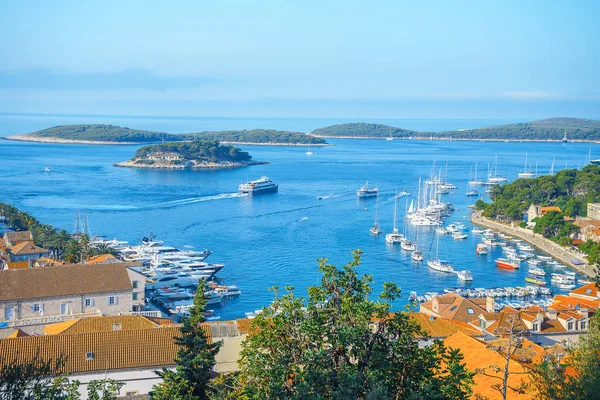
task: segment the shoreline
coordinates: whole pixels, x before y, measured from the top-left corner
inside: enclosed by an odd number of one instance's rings
[[[563,143],[561,139],[556,140],[552,139],[508,139],[470,138],[463,138],[435,137],[431,138],[427,136],[415,136],[411,137],[393,137],[393,140],[424,141],[468,141],[491,142],[532,142],[555,143]],[[316,135],[309,133],[310,136],[326,139],[347,139],[370,140],[386,140],[390,137],[374,136],[330,136]],[[569,139],[567,143],[593,143],[597,144],[600,143],[600,139],[596,140],[587,140]]]
[[[148,169],[161,170],[207,170],[230,169],[240,168],[258,165],[263,165],[270,164],[270,162],[262,161],[251,161],[247,163],[238,163],[226,161],[224,162],[206,162],[198,163],[190,161],[185,164],[180,165],[152,164],[138,164],[133,160],[126,161],[120,162],[112,164],[114,167],[123,168]]]
[[[17,135],[13,135],[0,138],[6,140],[28,142],[60,144],[79,144],[102,145],[147,145],[158,144],[161,142],[125,142],[103,141],[82,140],[76,139],[66,139],[50,137],[40,137],[30,136],[27,134],[21,134]],[[309,144],[299,143],[285,143],[267,142],[263,143],[247,142],[219,141],[221,144],[240,145],[267,146],[296,146],[300,147],[309,146]],[[324,143],[320,143],[318,144],[310,144],[310,146],[318,147],[333,146],[332,144]]]
[[[496,230],[511,236],[515,236],[523,240],[541,251],[550,255],[554,258],[560,261],[571,268],[587,276],[592,278],[596,276],[593,267],[588,264],[584,257],[573,253],[562,246],[528,230],[517,226],[512,227],[488,219],[477,214],[477,212],[471,212],[471,222],[476,225]],[[572,262],[573,258],[585,263],[577,265]]]

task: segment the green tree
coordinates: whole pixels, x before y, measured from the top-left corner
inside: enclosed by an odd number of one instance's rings
[[[93,380],[89,382],[87,388],[88,396],[88,400],[116,400],[119,392],[120,388],[124,386],[124,383],[111,379],[107,379],[103,380]]]
[[[368,275],[359,276],[356,270],[360,263],[361,251],[355,251],[353,260],[340,269],[323,259],[319,260],[319,268],[323,275],[321,285],[309,288],[307,300],[295,295],[292,287],[286,287],[286,293],[280,296],[276,287],[274,302],[252,321],[252,334],[245,340],[239,362],[241,370],[238,379],[235,397],[247,399],[425,399],[463,399],[471,394],[472,373],[466,370],[460,352],[446,349],[439,340],[424,348],[420,347],[416,336],[423,335],[418,325],[404,312],[390,313],[390,302],[399,297],[400,291],[394,283],[386,283],[378,300],[369,300],[372,290],[372,277]]]
[[[221,343],[209,343],[203,325],[205,321],[204,312],[206,302],[203,289],[205,284],[201,283],[194,298],[194,303],[190,310],[190,316],[185,318],[180,329],[181,336],[175,337],[175,341],[179,348],[177,355],[175,372],[165,369],[156,373],[164,380],[154,387],[150,397],[155,400],[209,400],[211,371],[215,363],[215,358]]]

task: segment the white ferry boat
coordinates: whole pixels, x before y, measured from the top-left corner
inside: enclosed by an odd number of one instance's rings
[[[270,178],[264,176],[259,179],[251,182],[243,183],[239,185],[239,192],[242,193],[251,195],[270,192],[274,192],[278,191],[278,184],[272,182]]]
[[[368,182],[367,180],[365,186],[360,188],[356,193],[359,198],[372,197],[377,196],[378,192],[378,188],[376,185],[373,189],[368,187]]]

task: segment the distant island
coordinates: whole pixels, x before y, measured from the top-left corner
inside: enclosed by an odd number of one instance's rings
[[[487,140],[550,141],[562,141],[566,135],[567,141],[600,141],[600,121],[576,118],[553,118],[529,122],[480,128],[439,132],[422,132],[403,129],[381,124],[357,123],[340,124],[316,129],[310,134],[318,137],[339,138],[399,138],[452,140],[450,139],[467,140]]]
[[[171,142],[162,144],[143,146],[138,149],[132,159],[114,164],[114,166],[121,167],[155,169],[216,169],[235,168],[268,163],[253,161],[249,153],[231,145],[221,145],[218,140],[194,140],[182,142]]]
[[[112,125],[94,124],[87,124],[83,125],[62,125],[30,133],[10,136],[4,139],[12,140],[57,143],[108,144],[135,144],[171,142],[194,140],[218,140],[222,143],[237,144],[286,145],[327,145],[326,140],[299,132],[280,131],[268,129],[209,131],[195,133],[177,134],[134,129]]]
[[[268,145],[283,146],[328,146],[327,138],[396,139],[447,140],[532,141],[561,141],[565,138],[570,141],[600,142],[600,121],[577,118],[553,118],[536,121],[471,129],[463,129],[440,132],[422,132],[380,124],[356,122],[334,125],[316,129],[308,133],[262,129],[215,131],[175,134],[134,129],[111,125],[64,125],[26,134],[10,136],[3,139],[27,141],[59,143],[109,144],[140,144],[197,140],[216,140],[224,144]]]

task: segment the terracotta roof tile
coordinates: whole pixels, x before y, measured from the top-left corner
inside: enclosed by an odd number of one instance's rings
[[[32,231],[19,231],[15,232],[5,232],[4,237],[5,243],[8,245],[14,245],[19,243],[20,242],[24,242],[28,241],[33,242],[33,236],[31,232]]]
[[[420,326],[422,331],[430,337],[435,338],[444,338],[452,335],[457,332],[461,332],[467,335],[477,337],[475,336],[482,337],[486,335],[484,333],[465,323],[458,321],[454,322],[443,318],[433,317],[433,319],[429,316],[422,313],[415,313],[410,314],[411,319],[418,323]]]
[[[4,356],[0,361],[9,363],[16,362],[22,363],[32,359],[38,351],[40,356],[46,360],[50,359],[57,360],[61,354],[66,358],[63,372],[72,373],[137,368],[153,368],[173,365],[177,350],[173,337],[180,334],[177,326],[152,329],[112,331],[72,334],[22,337],[0,340],[0,351]],[[85,360],[88,353],[93,353],[93,359]]]
[[[36,245],[35,245],[30,242],[22,242],[9,248],[8,250],[11,254],[16,255],[26,255],[46,253],[49,251]]]
[[[536,364],[542,362],[545,352],[544,348],[536,344],[525,338],[522,338],[520,347],[513,350],[512,358],[521,363],[534,363]],[[508,343],[508,339],[498,339],[486,342],[491,348],[497,351],[501,354],[505,354]]]
[[[11,338],[24,337],[29,336],[29,335],[20,329],[18,329],[16,330],[8,336],[7,337],[7,338]]]
[[[140,315],[122,315],[120,316],[106,316],[88,317],[70,320],[54,324],[47,325],[44,329],[44,334],[66,334],[107,331],[122,330],[150,329],[165,325],[174,325],[173,321],[169,319],[170,324],[165,323],[162,320],[162,325],[155,322],[151,319]]]
[[[600,290],[597,288],[595,283],[590,283],[590,284],[574,289],[570,292],[571,296],[575,295],[591,297],[596,298],[600,298]]]
[[[89,258],[86,263],[89,264],[94,264],[103,263],[110,260],[116,260],[116,257],[111,254],[102,254]]]
[[[496,365],[503,366],[505,361],[502,355],[491,349],[485,344],[471,337],[462,333],[457,333],[444,340],[444,344],[448,347],[456,349],[460,349],[464,357],[463,361],[469,370],[474,371],[479,368]],[[500,380],[477,373],[474,377],[473,394],[487,397],[491,399],[497,399],[501,398],[500,393],[491,387],[499,382]],[[515,374],[509,375],[509,384],[513,386],[518,386],[522,380],[527,383],[530,379],[527,368],[513,360],[509,362],[509,371],[520,372],[525,372],[525,374]],[[513,391],[509,393],[508,398],[515,400],[528,400],[532,398],[530,395],[516,393]],[[501,372],[495,373],[489,369],[486,371],[491,374],[500,376]]]
[[[108,264],[58,266],[47,268],[41,268],[0,271],[0,300],[12,300],[54,297],[92,293],[100,293],[124,291],[132,291],[132,285],[124,265],[119,263],[112,263]]]

